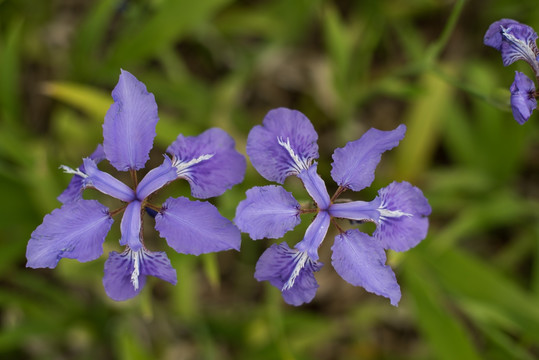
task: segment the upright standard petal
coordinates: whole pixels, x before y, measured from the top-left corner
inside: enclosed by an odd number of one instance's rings
[[[513,116],[518,123],[522,125],[529,119],[533,110],[537,108],[537,101],[535,97],[535,86],[534,82],[521,72],[515,71],[515,79],[510,89],[511,93],[511,105]]]
[[[105,194],[109,195],[122,201],[127,202],[135,199],[135,192],[126,185],[109,174],[98,169],[96,163],[92,160],[86,157],[83,161],[85,170],[83,183],[85,187],[93,187]]]
[[[220,215],[216,207],[207,202],[193,201],[183,197],[175,199],[170,198],[164,203],[161,212],[155,216],[156,223],[155,227],[171,247],[179,253],[199,255],[199,254],[234,249],[239,250],[241,241],[241,235],[239,230],[232,222]]]
[[[68,186],[57,199],[62,203],[66,203],[79,200],[82,198],[82,192],[84,188],[83,183],[84,178],[78,174],[74,174]],[[104,152],[103,147],[100,143],[92,154],[88,157],[91,159],[97,164],[106,158]],[[80,165],[79,169],[81,173],[85,173],[84,163]]]
[[[322,178],[318,175],[317,170],[317,163],[313,163],[307,170],[303,170],[297,175],[302,181],[307,191],[312,198],[316,203],[318,208],[323,210],[327,210],[330,205],[330,197],[327,190],[325,183]]]
[[[300,215],[300,205],[293,196],[293,195],[280,186],[275,186],[256,187],[250,189],[246,192],[247,198],[239,203],[236,212],[235,223],[242,232],[246,232],[254,240],[265,238],[281,238],[286,232],[291,230],[301,222]]]
[[[158,119],[157,106],[153,94],[148,92],[146,86],[127,71],[121,70],[119,81],[112,93],[114,101],[106,114],[103,126],[104,148],[107,159],[118,171],[136,170],[143,168],[149,157],[149,153],[153,145],[153,140],[156,134],[155,129]]]
[[[353,285],[362,287],[370,292],[389,298],[392,305],[397,306],[401,296],[400,288],[398,284],[394,273],[390,266],[385,265],[386,259],[386,254],[380,243],[375,239],[355,229],[336,236],[334,244],[332,248],[332,262],[333,266],[339,275],[346,281]]]
[[[290,249],[287,244],[284,242],[280,244],[274,244],[263,253],[257,263],[254,277],[259,281],[268,281],[280,290],[285,301],[289,304],[297,306],[311,301],[314,297],[317,291],[318,285],[313,273],[319,271],[323,264],[317,261],[310,259],[307,253],[298,251],[294,249]]]
[[[426,237],[429,223],[427,217],[431,212],[431,208],[427,200],[420,189],[407,182],[394,182],[384,188],[379,190],[378,194],[381,200],[381,204],[378,210],[380,215],[377,228],[373,235],[382,245],[386,249],[391,249],[397,251],[405,251],[415,246]]]
[[[308,169],[314,160],[318,158],[317,134],[308,118],[299,111],[282,108],[270,110],[265,117],[261,126],[255,126],[250,132],[248,136],[246,151],[253,165],[260,174],[269,181],[274,181],[282,184],[287,176],[299,174],[303,170]]]
[[[381,154],[386,151],[398,145],[405,135],[406,129],[405,125],[401,124],[395,130],[389,131],[382,131],[372,128],[367,131],[360,139],[348,143],[345,147],[336,149],[333,155],[333,159],[331,175],[338,185],[357,191],[369,186],[374,179],[375,170],[381,159]]]
[[[174,164],[177,169],[178,177],[186,179],[190,183],[192,196],[204,199],[220,195],[233,186],[243,181],[246,168],[246,161],[244,156],[235,150],[235,141],[224,130],[217,128],[212,128],[197,136],[184,137],[181,133],[176,140],[169,147],[166,151],[174,156]]]
[[[107,208],[95,200],[80,200],[65,204],[60,208],[45,216],[43,222],[32,234],[27,247],[26,257],[28,261],[26,267],[39,268],[45,267],[54,268],[61,258],[71,258],[84,262],[96,259],[103,253],[102,245],[113,221]]]
[[[103,283],[108,296],[114,300],[119,301],[123,301],[131,298],[137,295],[145,285],[147,276],[154,276],[166,281],[174,285],[177,283],[176,271],[172,266],[165,252],[151,252],[144,249],[133,251],[129,248],[122,253],[111,252],[105,264]]]
[[[295,248],[302,252],[307,252],[308,256],[314,261],[318,260],[318,249],[325,237],[327,233],[329,227],[330,221],[330,214],[326,211],[320,211],[312,222],[307,229],[303,240],[296,244]]]
[[[141,214],[142,210],[141,208],[142,202],[135,200],[130,202],[125,210],[121,223],[121,236],[120,245],[126,245],[130,247],[133,251],[137,251],[142,248],[141,236],[141,230],[142,222]]]

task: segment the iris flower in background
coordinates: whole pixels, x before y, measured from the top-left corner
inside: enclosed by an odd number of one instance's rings
[[[108,296],[119,301],[131,298],[140,292],[149,274],[174,284],[177,282],[176,271],[172,266],[165,252],[153,252],[146,248],[142,235],[143,216],[146,211],[155,218],[155,227],[173,249],[180,253],[198,255],[204,253],[240,248],[241,234],[232,222],[221,216],[216,207],[207,202],[192,201],[185,197],[169,198],[160,206],[152,202],[152,195],[169,183],[178,179],[184,179],[189,182],[192,196],[203,199],[220,195],[229,188],[243,181],[246,165],[245,157],[236,151],[234,140],[222,129],[212,128],[197,136],[185,137],[180,134],[168,148],[162,164],[148,172],[139,183],[136,171],[144,168],[156,134],[155,128],[158,121],[157,106],[153,95],[147,91],[145,85],[128,72],[122,70],[118,83],[112,93],[114,101],[106,115],[103,126],[104,143],[76,169],[61,166],[67,172],[74,175],[67,189],[57,198],[64,205],[44,217],[43,222],[32,234],[27,247],[27,268],[55,268],[61,258],[71,258],[84,262],[94,260],[101,256],[105,238],[112,225],[114,216],[122,213],[120,245],[126,247],[122,253],[111,252],[105,264],[103,283]],[[94,188],[121,201],[121,207],[112,211],[97,201],[84,199],[81,194],[85,188]],[[129,187],[109,174],[98,169],[97,164],[106,158],[117,171],[129,171],[134,185]]]
[[[346,190],[359,191],[371,185],[376,167],[380,160],[382,153],[395,147],[404,136],[406,129],[403,124],[391,131],[369,130],[359,139],[334,151],[331,177],[340,186],[331,198],[322,179],[318,174],[316,160],[318,156],[317,133],[308,118],[298,111],[282,108],[271,110],[265,117],[261,126],[255,126],[249,133],[246,150],[254,167],[267,180],[283,184],[287,177],[293,175],[299,177],[316,206],[301,206],[291,193],[280,186],[272,185],[252,188],[246,192],[246,198],[237,207],[235,222],[241,231],[249,234],[252,239],[279,238],[300,223],[300,214],[315,213],[314,219],[306,231],[304,238],[291,249],[286,242],[274,244],[263,253],[256,266],[255,277],[258,281],[268,281],[280,290],[286,302],[295,306],[312,301],[318,287],[314,274],[324,265],[319,260],[318,249],[327,234],[330,224],[334,224],[339,232],[332,247],[332,265],[342,278],[353,285],[360,286],[373,293],[389,298],[391,303],[396,306],[402,296],[393,270],[386,263],[385,248],[403,252],[415,246],[426,237],[431,208],[420,190],[407,182],[394,182],[379,191],[377,197],[371,201],[344,201],[337,198]],[[336,220],[340,218],[360,222],[368,221],[377,224],[372,236],[355,229],[344,231]]]
[[[511,19],[502,19],[491,24],[488,29],[484,37],[484,44],[492,47],[500,51],[504,66],[508,66],[518,60],[523,60],[530,65],[535,75],[535,79],[539,79],[539,51],[537,47],[536,42],[538,35],[530,26],[523,24]],[[537,103],[536,98],[538,94],[536,91],[534,82],[521,72],[516,71],[515,78],[513,83],[510,88],[511,94],[511,106],[514,118],[521,125],[525,123],[529,118],[533,110],[537,108]]]

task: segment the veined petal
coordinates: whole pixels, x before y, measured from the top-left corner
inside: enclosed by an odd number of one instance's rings
[[[537,101],[535,97],[535,86],[534,82],[521,72],[515,71],[515,79],[510,89],[511,93],[511,105],[513,116],[518,123],[522,125],[529,119],[533,110],[537,108]]]
[[[254,240],[265,238],[279,238],[292,229],[301,222],[300,215],[300,205],[293,196],[293,195],[280,186],[275,186],[256,187],[250,189],[246,192],[247,198],[239,203],[236,212],[235,223],[242,232],[246,232]]]
[[[143,168],[149,157],[149,152],[152,148],[155,135],[155,128],[158,121],[157,105],[153,94],[148,92],[145,85],[125,70],[121,70],[119,81],[112,93],[114,101],[106,114],[103,126],[104,148],[107,159],[118,171],[136,170]]]
[[[246,151],[253,165],[260,174],[268,180],[277,182],[282,184],[288,176],[297,174],[309,168],[314,160],[318,158],[317,134],[308,118],[299,111],[282,108],[270,110],[265,117],[261,126],[255,126],[250,132],[248,136]]]
[[[60,208],[45,216],[43,222],[32,234],[27,247],[26,257],[28,261],[26,267],[39,268],[43,267],[54,268],[61,258],[70,258],[85,262],[97,259],[103,252],[102,245],[113,221],[107,208],[95,200],[81,200],[74,202],[66,203]]]
[[[537,62],[537,57],[539,53],[536,43],[538,36],[536,32],[529,26],[522,24],[512,24],[505,26],[501,26],[502,41],[500,50],[504,66],[508,66],[518,60],[523,60],[529,63],[536,73],[539,68],[539,64]]]
[[[199,254],[234,249],[239,250],[241,241],[241,233],[233,223],[219,214],[217,208],[208,202],[192,201],[183,197],[175,199],[170,198],[164,203],[161,212],[156,215],[155,219],[156,223],[155,227],[159,232],[161,237],[165,238],[170,246],[179,253],[199,255]]]
[[[126,245],[130,247],[135,252],[142,248],[141,235],[141,227],[142,223],[141,214],[142,209],[141,208],[142,203],[138,200],[133,200],[135,201],[130,202],[125,210],[121,223],[121,236],[120,245]]]
[[[306,231],[304,239],[297,244],[296,244],[295,248],[302,252],[307,252],[310,258],[314,261],[318,260],[318,247],[320,246],[326,235],[329,227],[330,221],[330,214],[326,211],[320,211],[316,216],[312,223],[309,226]]]
[[[502,42],[504,38],[502,34],[502,28],[507,28],[510,26],[515,24],[520,25],[518,21],[510,19],[501,19],[491,24],[488,29],[484,36],[484,44],[488,46],[492,47],[500,51],[501,51]]]
[[[105,194],[109,195],[125,202],[128,202],[135,199],[135,192],[126,185],[109,174],[98,169],[96,163],[92,160],[86,157],[83,161],[85,172],[83,175],[86,175],[83,181],[84,187],[93,187]]]
[[[153,169],[147,173],[145,177],[141,180],[137,187],[136,192],[137,200],[138,198],[141,202],[151,194],[161,188],[168,183],[178,178],[177,177],[176,169],[173,164],[170,158],[169,159],[165,154],[164,158],[164,162],[158,167]]]
[[[212,128],[197,136],[184,137],[181,133],[176,140],[169,147],[166,151],[174,156],[174,164],[177,171],[178,177],[186,179],[190,183],[192,196],[203,199],[220,195],[233,186],[243,181],[246,168],[246,161],[244,156],[235,150],[235,141],[224,130],[217,128]]]
[[[391,149],[398,145],[399,141],[403,139],[406,129],[405,125],[401,124],[395,130],[389,131],[381,131],[373,128],[369,129],[360,139],[348,143],[345,147],[336,149],[333,155],[333,159],[331,175],[337,184],[355,191],[358,191],[370,185],[374,179],[375,170],[381,159],[381,154],[386,151]]]
[[[274,244],[263,253],[257,263],[254,277],[259,281],[268,281],[280,290],[285,301],[289,304],[297,306],[311,301],[314,297],[319,286],[318,285],[313,273],[319,271],[323,264],[317,261],[311,260],[306,252],[300,252],[294,249],[290,249],[285,242],[278,244]]]
[[[373,235],[385,249],[391,249],[397,251],[405,251],[415,246],[426,237],[428,228],[428,220],[427,216],[431,214],[431,208],[427,200],[424,196],[421,190],[407,182],[394,182],[389,185],[378,192],[381,199],[381,204],[378,210],[380,215],[378,225]]]
[[[143,249],[137,251],[133,251],[129,248],[122,253],[111,252],[105,264],[105,268],[103,282],[107,295],[114,300],[119,301],[123,301],[131,298],[137,295],[145,285],[147,276],[154,276],[166,281],[174,285],[177,283],[176,271],[172,266],[165,252],[153,252]]]
[[[377,240],[366,234],[354,229],[336,236],[334,244],[332,248],[332,262],[333,266],[339,275],[346,281],[353,285],[362,287],[368,291],[389,298],[392,305],[397,306],[401,297],[400,288],[398,284],[394,273],[390,266],[385,265],[386,259],[386,255],[382,246]]]
[[[325,183],[321,177],[317,173],[317,163],[315,163],[307,169],[300,172],[298,176],[302,181],[307,191],[316,203],[318,208],[323,210],[327,210],[330,204],[330,197],[327,190]]]
[[[74,174],[67,188],[57,198],[62,204],[82,199],[82,192],[84,188],[83,183],[84,177],[77,174]],[[106,158],[104,152],[103,147],[100,143],[92,154],[88,157],[91,159],[97,164]],[[85,173],[84,163],[80,165],[79,169],[81,173]]]
[[[377,198],[370,202],[360,201],[353,201],[345,203],[333,203],[329,209],[329,213],[332,217],[360,221],[366,221],[377,222],[379,218],[379,213],[378,208],[380,207],[381,201],[379,198]]]

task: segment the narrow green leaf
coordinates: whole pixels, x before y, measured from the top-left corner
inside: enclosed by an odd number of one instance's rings
[[[480,358],[469,338],[469,336],[463,326],[456,319],[456,317],[444,302],[441,292],[437,288],[432,281],[428,281],[430,272],[418,256],[410,256],[406,261],[406,269],[405,273],[406,285],[413,302],[420,328],[428,341],[435,356],[435,358],[443,360],[465,359],[470,360],[479,360]]]
[[[148,21],[138,26],[138,31],[126,33],[111,47],[110,62],[112,67],[122,67],[129,63],[134,63],[141,60],[146,59],[156,54],[172,44],[192,29],[201,24],[213,16],[214,13],[231,0],[209,0],[201,1],[179,0],[164,0],[158,6],[155,12]]]

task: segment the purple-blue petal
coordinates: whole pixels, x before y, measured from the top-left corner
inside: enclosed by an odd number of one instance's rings
[[[126,245],[130,247],[135,252],[142,248],[141,236],[142,216],[141,202],[137,200],[134,200],[127,206],[123,215],[121,223],[121,234],[120,245]]]
[[[176,140],[168,147],[167,152],[175,156],[174,163],[177,167],[178,176],[189,181],[191,188],[191,192],[194,197],[205,199],[223,194],[226,190],[243,181],[246,168],[246,161],[244,156],[235,150],[235,143],[232,137],[223,130],[218,128],[212,128],[197,136],[184,137],[181,133]]]
[[[149,157],[149,153],[153,145],[153,140],[156,134],[155,129],[158,119],[157,105],[153,94],[148,92],[145,85],[127,71],[122,69],[118,83],[112,92],[114,102],[107,112],[103,126],[104,148],[107,159],[118,171],[137,170],[143,168]]]
[[[429,223],[427,217],[431,212],[431,208],[427,200],[420,189],[407,182],[394,182],[389,185],[378,192],[381,203],[379,210],[380,214],[378,225],[373,235],[380,243],[383,248],[398,251],[405,251],[415,246],[426,237]]]
[[[62,204],[82,199],[82,192],[84,188],[83,181],[83,177],[75,174],[72,178],[66,189],[57,198]],[[99,144],[92,154],[88,157],[91,159],[97,164],[106,158],[105,157],[103,146]],[[80,164],[79,170],[83,173],[85,172],[84,164]]]
[[[332,217],[360,221],[366,221],[377,222],[379,218],[379,213],[378,209],[380,205],[381,201],[379,198],[377,198],[370,202],[360,201],[353,201],[345,203],[333,203],[329,209],[329,213]]]
[[[87,177],[83,181],[84,187],[93,187],[105,194],[126,202],[128,202],[135,199],[135,192],[126,185],[109,174],[98,169],[96,163],[92,160],[88,158],[83,159],[83,163]]]
[[[330,197],[327,190],[325,183],[322,178],[318,175],[317,170],[317,163],[313,163],[309,168],[300,172],[298,176],[302,181],[307,191],[317,205],[318,208],[322,210],[327,210],[330,205]]]
[[[166,281],[174,285],[177,283],[176,271],[171,265],[170,261],[165,252],[151,252],[144,249],[135,252],[128,248],[124,253],[111,252],[105,264],[103,283],[107,295],[114,300],[119,301],[123,301],[131,298],[137,295],[145,285],[147,276],[154,276]]]
[[[329,227],[330,221],[330,214],[326,211],[320,211],[312,222],[307,229],[303,240],[296,244],[295,248],[302,252],[307,252],[310,258],[314,261],[318,260],[318,247],[320,246],[326,235]]]
[[[297,306],[311,301],[314,297],[319,286],[314,276],[314,272],[319,271],[323,264],[317,261],[311,260],[305,252],[299,252],[294,249],[290,249],[285,242],[278,244],[274,244],[262,254],[257,263],[254,277],[259,281],[268,281],[282,292],[283,299],[289,304]]]
[[[172,161],[166,156],[164,156],[164,162],[158,167],[153,169],[147,173],[145,177],[141,180],[137,187],[136,192],[137,199],[142,201],[154,192],[158,190],[168,183],[175,180],[177,177],[176,168],[172,165]]]
[[[368,291],[389,298],[392,305],[397,306],[401,296],[400,288],[398,284],[394,273],[390,266],[385,265],[386,259],[386,254],[381,244],[374,238],[355,229],[336,236],[334,244],[332,248],[332,265],[340,276],[346,281],[353,285],[362,287]]]
[[[535,86],[534,82],[521,72],[515,71],[515,79],[510,88],[511,94],[511,105],[513,116],[518,123],[522,125],[530,118],[533,110],[537,108],[537,101],[535,97]]]
[[[382,153],[395,147],[404,137],[406,130],[405,125],[401,124],[395,130],[389,131],[383,131],[371,128],[359,139],[348,143],[345,147],[336,149],[333,155],[333,160],[331,174],[332,177],[339,186],[345,187],[355,191],[358,191],[370,185],[374,179],[375,170],[381,159]]]
[[[311,165],[312,161],[318,158],[317,134],[309,119],[299,111],[282,108],[278,108],[268,112],[263,121],[262,125],[255,126],[250,132],[248,136],[246,151],[253,165],[260,174],[269,181],[274,181],[282,184],[288,176],[297,174]]]
[[[239,203],[236,212],[235,223],[242,232],[246,232],[254,240],[265,238],[279,238],[292,229],[301,222],[300,213],[300,205],[293,196],[293,195],[280,186],[272,186],[256,187],[250,189],[246,192],[247,198]]]
[[[102,245],[113,221],[107,208],[95,200],[81,200],[74,202],[66,203],[60,208],[45,216],[42,224],[37,227],[28,243],[26,255],[28,261],[26,267],[39,268],[45,267],[54,268],[61,258],[71,258],[84,262],[97,259],[103,252]]]
[[[491,24],[488,29],[484,36],[484,44],[488,46],[492,47],[500,51],[501,49],[503,38],[502,32],[502,28],[507,28],[511,25],[520,24],[518,21],[510,19],[501,19]]]
[[[171,197],[164,203],[161,212],[155,216],[156,223],[155,227],[159,232],[161,237],[165,238],[170,247],[180,253],[197,255],[205,253],[234,249],[239,250],[241,242],[241,234],[237,227],[229,220],[220,215],[216,207],[207,202],[193,201],[183,197],[175,199]]]

